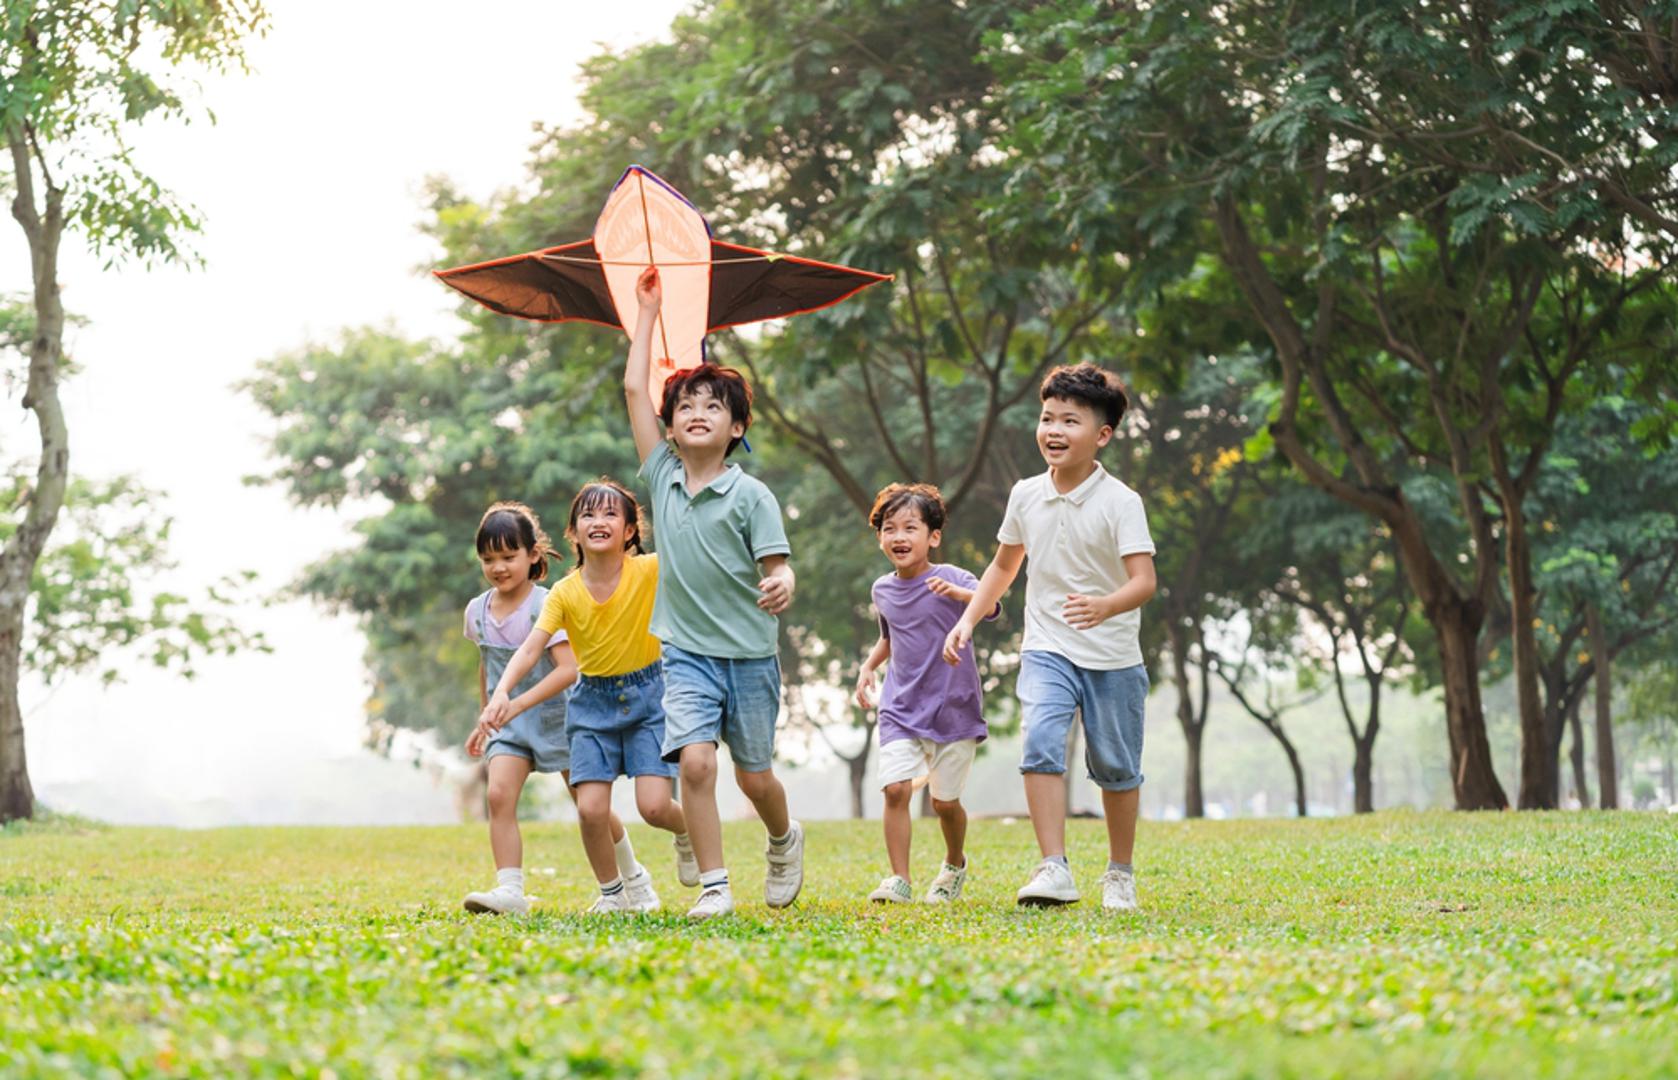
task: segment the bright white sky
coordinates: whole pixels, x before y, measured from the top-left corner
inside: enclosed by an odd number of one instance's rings
[[[296,511],[277,488],[245,488],[240,478],[269,468],[262,447],[265,418],[230,387],[263,359],[365,323],[387,323],[408,334],[447,336],[454,324],[451,294],[415,271],[436,254],[418,230],[421,178],[446,173],[474,196],[520,182],[534,123],[576,120],[576,65],[604,43],[621,46],[660,35],[685,0],[618,0],[610,4],[503,0],[473,6],[416,0],[398,6],[310,0],[269,0],[273,31],[251,48],[252,75],[207,80],[203,97],[220,122],[148,127],[134,141],[143,166],[207,214],[203,272],[105,270],[85,251],[66,252],[61,273],[67,307],[92,321],[70,341],[83,373],[65,389],[75,472],[97,478],[130,471],[169,498],[178,586],[195,593],[231,571],[255,568],[268,592],[284,586],[304,564],[350,539],[343,516]],[[415,770],[362,754],[363,642],[352,624],[300,603],[246,612],[268,635],[275,653],[206,662],[193,684],[132,668],[125,684],[104,692],[89,680],[68,683],[49,696],[25,686],[28,754],[37,791],[50,805],[126,822],[453,820],[451,796]],[[0,292],[25,292],[30,280],[21,234],[8,217],[0,221]],[[32,428],[14,413],[0,422],[0,444],[9,454],[35,444]]]

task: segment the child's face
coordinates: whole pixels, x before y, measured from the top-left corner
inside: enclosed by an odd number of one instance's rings
[[[679,451],[693,451],[726,450],[731,440],[744,435],[744,425],[734,420],[726,402],[720,398],[713,396],[709,387],[702,386],[681,396],[673,410],[670,430]]]
[[[929,553],[941,543],[941,531],[929,528],[917,509],[911,505],[901,508],[884,519],[879,530],[879,541],[881,548],[898,572],[912,576],[925,568],[929,561]]]
[[[513,592],[531,579],[537,559],[533,552],[524,548],[508,549],[491,549],[479,553],[480,562],[485,579],[498,591],[505,594]]]
[[[575,527],[575,534],[585,559],[622,553],[634,527],[626,520],[620,501],[613,497],[581,509]]]
[[[1036,434],[1037,444],[1046,463],[1052,468],[1074,468],[1092,463],[1098,451],[1110,441],[1114,430],[1099,418],[1092,407],[1077,401],[1050,397],[1043,402]]]

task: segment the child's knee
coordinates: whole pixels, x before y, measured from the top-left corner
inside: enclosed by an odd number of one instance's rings
[[[715,748],[708,745],[691,745],[682,749],[680,761],[680,776],[683,784],[704,789],[714,785],[717,771],[717,765]]]
[[[769,795],[777,785],[772,770],[749,772],[736,769],[736,780],[740,789],[750,800],[757,801]]]
[[[884,799],[887,805],[895,809],[907,806],[911,798],[913,790],[913,785],[911,781],[899,781],[884,786],[882,790]]]
[[[516,812],[522,785],[508,782],[496,782],[492,781],[487,788],[487,801],[492,814],[499,817]]]
[[[672,804],[672,799],[668,793],[648,792],[643,793],[638,791],[636,800],[638,812],[643,820],[652,821],[660,818],[668,812]]]
[[[931,799],[933,811],[940,817],[949,817],[960,816],[964,811],[959,799],[943,800],[935,797]]]
[[[599,825],[608,823],[611,816],[610,789],[605,785],[590,784],[576,789],[575,793],[576,803],[579,820],[588,825]]]

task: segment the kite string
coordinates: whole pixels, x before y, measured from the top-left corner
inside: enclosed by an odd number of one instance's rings
[[[656,266],[651,236],[650,219],[644,188],[645,180],[643,175],[637,171],[637,187],[643,216],[644,234],[646,238],[648,255],[648,264]],[[668,343],[664,315],[661,305],[657,318],[664,359],[668,361],[673,360]]]

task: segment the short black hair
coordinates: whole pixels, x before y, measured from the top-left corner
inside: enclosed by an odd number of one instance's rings
[[[665,384],[659,417],[667,428],[672,424],[675,410],[682,397],[694,395],[702,388],[728,407],[732,421],[742,424],[743,432],[751,426],[752,390],[743,375],[735,369],[707,362],[673,374]],[[731,440],[725,452],[725,457],[733,452],[742,440],[744,434]]]
[[[1047,401],[1052,398],[1077,402],[1088,406],[1099,416],[1104,417],[1107,425],[1116,429],[1128,407],[1128,396],[1122,384],[1116,375],[1088,362],[1055,367],[1045,376],[1040,389],[1040,400]]]
[[[481,556],[491,552],[507,552],[527,550],[540,557],[532,566],[529,577],[532,582],[540,582],[547,576],[548,568],[547,560],[553,549],[548,535],[544,532],[534,511],[523,503],[503,501],[493,504],[483,515],[475,537],[476,552]]]
[[[942,530],[946,521],[946,509],[938,488],[930,484],[918,483],[911,484],[893,483],[882,489],[878,494],[869,515],[870,525],[878,532],[888,518],[903,509],[911,507],[915,509],[929,530]]]

